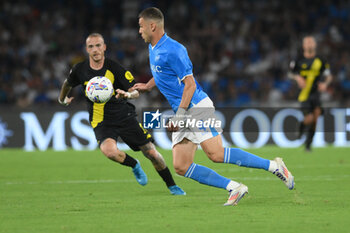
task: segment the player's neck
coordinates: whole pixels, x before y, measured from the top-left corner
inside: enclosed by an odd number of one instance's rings
[[[311,52],[305,51],[304,53],[304,57],[308,59],[310,58],[314,58],[316,56],[316,52]]]
[[[151,40],[151,46],[154,47],[164,35],[166,33],[163,31],[160,32],[155,34],[154,35]]]
[[[97,62],[95,61],[91,58],[89,58],[89,62],[90,66],[93,70],[99,70],[103,67],[105,58],[104,57],[99,61]]]

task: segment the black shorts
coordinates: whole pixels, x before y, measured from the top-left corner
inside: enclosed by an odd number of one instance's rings
[[[312,113],[313,113],[314,109],[318,107],[321,108],[321,112],[323,112],[321,105],[320,97],[316,95],[317,96],[310,96],[306,101],[302,102],[301,103],[301,109],[304,115],[306,115]]]
[[[143,128],[141,124],[137,120],[137,119],[133,117],[124,121],[122,125],[108,125],[103,123],[103,122],[96,127],[94,129],[95,136],[99,145],[100,146],[103,141],[108,138],[111,138],[117,141],[119,136],[133,151],[139,151],[141,146],[154,141],[152,137],[147,130]]]

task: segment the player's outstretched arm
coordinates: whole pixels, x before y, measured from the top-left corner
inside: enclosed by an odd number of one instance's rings
[[[131,88],[140,92],[144,92],[148,91],[146,92],[152,91],[150,90],[156,86],[153,76],[147,83],[137,83]]]
[[[196,84],[193,75],[189,75],[185,77],[182,82],[185,84],[183,92],[181,101],[179,107],[185,109],[186,111],[190,103],[194,93],[196,89]]]
[[[60,94],[58,98],[58,102],[62,105],[67,106],[71,103],[74,98],[75,97],[67,97],[67,95],[68,95],[72,88],[68,83],[67,80],[65,80],[61,88]]]
[[[129,88],[128,91],[126,91],[119,89],[116,90],[117,95],[115,97],[118,99],[123,99],[121,98],[127,99],[131,99],[138,98],[139,96],[139,92],[136,90],[132,88]]]
[[[196,89],[196,84],[193,75],[188,75],[190,76],[186,76],[183,80],[183,82],[185,85],[183,92],[181,101],[177,111],[174,117],[170,119],[169,124],[168,122],[167,130],[171,132],[175,132],[179,130],[179,122],[183,121],[185,122],[187,118],[186,116],[186,112]]]

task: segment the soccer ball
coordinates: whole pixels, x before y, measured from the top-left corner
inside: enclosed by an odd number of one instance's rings
[[[103,76],[96,76],[90,80],[86,86],[85,93],[86,95],[89,99],[90,100],[95,103],[105,103],[112,97],[114,89],[113,86],[112,82],[107,78]]]

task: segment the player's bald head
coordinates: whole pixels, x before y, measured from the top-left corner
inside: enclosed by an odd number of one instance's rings
[[[303,45],[304,49],[307,48],[311,48],[316,49],[317,43],[315,37],[310,35],[308,35],[304,37],[303,40]]]
[[[139,15],[139,18],[143,18],[145,20],[149,20],[155,22],[155,23],[164,27],[164,16],[162,12],[158,8],[154,7],[144,9]]]
[[[86,45],[88,41],[88,40],[92,38],[101,38],[101,39],[104,44],[104,39],[102,35],[99,33],[94,32],[94,33],[89,34],[86,39]]]

